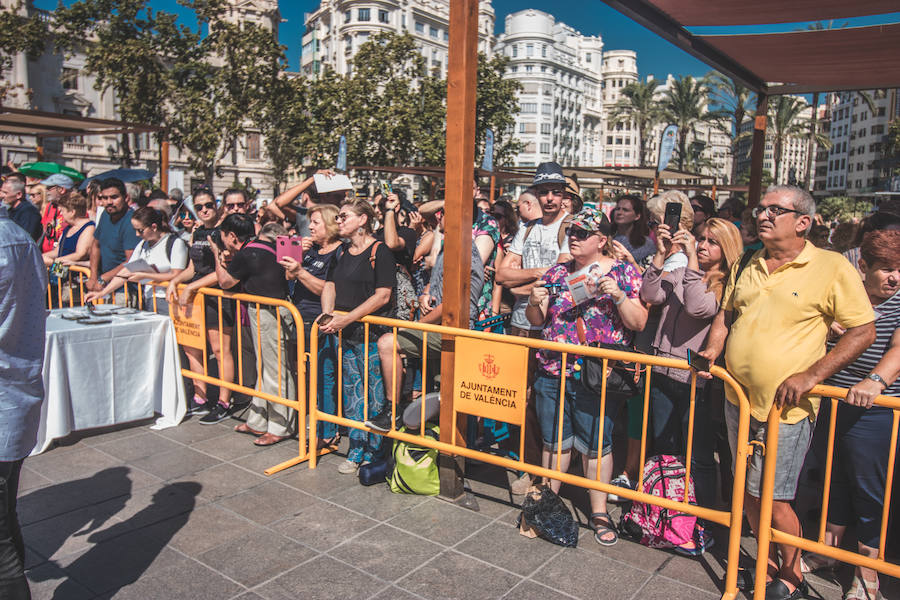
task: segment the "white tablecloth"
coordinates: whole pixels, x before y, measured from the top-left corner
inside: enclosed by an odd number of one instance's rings
[[[48,317],[43,375],[45,393],[37,442],[32,454],[44,452],[53,440],[74,431],[148,418],[157,413],[162,415],[151,428],[161,429],[178,425],[186,414],[186,401],[182,381],[180,360],[174,329],[169,318],[147,312],[106,317],[113,321],[107,324],[87,325],[61,318],[69,309],[52,310]]]

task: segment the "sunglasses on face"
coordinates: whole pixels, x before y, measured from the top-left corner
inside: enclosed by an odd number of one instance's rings
[[[225,204],[226,210],[232,211],[235,210],[238,210],[244,207],[244,203],[227,203]]]
[[[566,232],[567,236],[576,240],[581,241],[587,240],[587,239],[596,234],[597,233],[583,229],[579,227],[567,227]]]
[[[339,213],[339,214],[335,216],[335,221],[339,223],[348,219],[353,216],[356,216],[351,213]]]
[[[213,202],[207,202],[209,203],[196,204],[195,207],[198,210],[205,210],[203,209],[213,210],[216,208],[216,204]]]

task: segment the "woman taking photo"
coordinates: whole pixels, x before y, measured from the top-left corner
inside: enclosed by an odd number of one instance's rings
[[[602,212],[588,207],[574,217],[568,228],[569,249],[573,259],[550,268],[532,290],[525,314],[531,324],[543,327],[543,339],[555,342],[596,346],[602,343],[630,345],[634,332],[644,328],[648,312],[639,299],[641,276],[632,265],[613,258],[610,223]],[[582,384],[581,373],[574,368],[579,357],[569,354],[566,365],[565,408],[562,418],[562,440],[558,436],[561,354],[541,349],[537,354],[539,370],[533,387],[543,442],[542,467],[554,467],[557,448],[561,448],[560,472],[567,472],[573,446],[582,456],[584,472],[588,478],[596,476],[598,455],[602,455],[600,462],[600,482],[609,483],[613,469],[612,442],[613,425],[619,406],[626,397],[612,393],[607,394],[603,426],[602,454],[597,451],[600,429],[600,397]],[[618,541],[616,529],[607,511],[607,493],[589,489],[592,527],[598,544],[610,546]],[[576,305],[565,281],[566,277],[595,263],[594,269],[601,275],[597,283],[597,294]],[[550,293],[545,285],[562,284],[559,292]],[[561,481],[553,480],[549,484],[554,493],[559,491]]]
[[[337,260],[341,244],[338,232],[337,217],[339,209],[332,205],[316,205],[308,210],[309,236],[302,239],[303,251],[302,264],[289,257],[283,257],[280,263],[285,269],[286,277],[293,282],[292,301],[297,307],[303,319],[305,340],[310,340],[311,325],[322,312],[321,296],[326,283],[327,274]],[[329,414],[336,415],[335,359],[336,351],[334,336],[320,334],[318,363],[317,367],[311,364],[309,368],[318,368],[318,409]],[[336,425],[320,420],[318,436],[320,447],[335,447],[339,440]]]
[[[187,245],[172,233],[162,212],[150,207],[143,207],[133,213],[131,223],[137,235],[141,239],[125,266],[102,291],[89,293],[85,297],[85,301],[89,302],[112,293],[127,282],[143,284],[143,308],[164,315],[169,314],[165,288],[160,285],[154,287],[153,283],[162,283],[170,281],[184,270],[187,262]]]
[[[712,217],[696,229],[697,238],[683,225],[674,235],[664,223],[657,227],[657,251],[644,273],[640,296],[648,305],[661,307],[661,317],[651,345],[658,356],[686,360],[688,351],[697,352],[703,347],[713,319],[718,312],[727,277],[734,262],[740,259],[742,248],[740,232],[731,222]],[[656,453],[686,457],[691,389],[691,372],[653,366],[650,406],[653,446]],[[713,507],[716,497],[716,467],[714,459],[713,428],[709,419],[712,408],[706,405],[707,397],[700,393],[705,380],[698,378],[694,419],[693,447],[691,465],[698,502],[702,506]],[[666,258],[679,250],[687,256],[687,266],[668,271],[664,269]]]
[[[361,422],[378,415],[384,408],[385,396],[377,345],[380,330],[371,327],[366,347],[363,324],[356,322],[369,314],[388,317],[392,314],[391,297],[396,281],[396,273],[393,255],[386,245],[377,241],[373,235],[376,215],[373,207],[366,200],[353,200],[344,202],[337,216],[339,237],[348,241],[327,277],[321,295],[322,314],[318,319],[321,332],[328,334],[341,334],[343,411],[344,417]],[[350,428],[350,445],[347,460],[338,467],[339,473],[355,474],[360,464],[370,462],[381,455],[382,437],[357,428]],[[367,353],[368,357],[368,411],[367,415],[364,385]],[[347,314],[331,314],[336,309]]]
[[[176,302],[183,308],[188,306],[197,290],[203,287],[218,287],[218,282],[215,271],[216,259],[210,244],[210,239],[221,242],[221,233],[217,226],[221,218],[215,198],[209,188],[202,188],[194,192],[193,203],[198,220],[191,235],[191,241],[188,253],[189,261],[187,268],[170,282],[166,297],[170,303]],[[207,296],[204,300],[204,315],[207,338],[216,359],[220,379],[229,382],[234,381],[234,361],[231,349],[231,340],[235,323],[235,304],[233,300],[221,298],[221,336],[219,328],[219,297]],[[215,424],[229,417],[232,391],[225,386],[220,386],[218,403],[208,402],[206,382],[194,380],[195,394],[189,405],[189,414],[206,414],[198,420],[203,424]],[[203,350],[184,347],[191,371],[203,373]],[[188,282],[179,292],[177,285]]]
[[[631,195],[625,195],[618,198],[613,217],[613,246],[619,259],[628,262],[642,270],[649,258],[653,255],[656,245],[650,236],[647,207],[640,197]]]

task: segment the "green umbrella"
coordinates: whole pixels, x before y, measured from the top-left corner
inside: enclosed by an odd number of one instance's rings
[[[83,180],[85,176],[75,169],[52,162],[34,162],[32,163],[24,163],[19,169],[20,172],[29,177],[38,177],[45,178],[52,174],[60,173],[69,176],[77,183]]]

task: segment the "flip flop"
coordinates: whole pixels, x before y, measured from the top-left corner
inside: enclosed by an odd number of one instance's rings
[[[289,438],[289,436],[276,436],[272,434],[266,433],[255,440],[254,444],[261,447],[270,446],[277,444]]]
[[[265,432],[260,432],[252,429],[244,423],[241,423],[233,428],[233,431],[243,434],[250,435],[258,437],[264,435]]]

